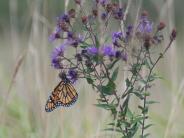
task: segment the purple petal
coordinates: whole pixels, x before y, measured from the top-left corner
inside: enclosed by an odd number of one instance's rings
[[[115,54],[115,52],[112,46],[113,45],[105,45],[102,50],[104,55],[107,56],[114,56]]]
[[[87,52],[92,55],[96,55],[98,53],[98,49],[94,46],[89,47],[87,48]]]
[[[58,47],[54,48],[51,54],[51,65],[56,69],[60,69],[61,67],[62,69],[60,60],[61,58],[64,54],[64,50],[66,45],[64,44],[63,44]]]

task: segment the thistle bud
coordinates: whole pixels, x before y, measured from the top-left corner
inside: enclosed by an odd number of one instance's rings
[[[144,16],[148,16],[148,12],[147,11],[143,11],[141,14],[141,16],[146,17]]]
[[[112,11],[113,6],[111,3],[107,4],[106,9],[106,10],[108,13]]]
[[[76,57],[77,61],[82,61],[82,57],[81,54],[77,53],[75,57]]]
[[[165,28],[165,23],[164,22],[160,22],[158,26],[157,25],[157,30],[160,31]]]
[[[55,36],[56,40],[57,39],[61,38],[60,34],[58,33],[56,33]]]
[[[79,5],[81,4],[81,0],[75,0],[75,3]]]
[[[175,39],[177,34],[176,29],[173,29],[171,34],[170,39],[173,40]]]
[[[144,47],[148,50],[150,46],[150,42],[151,38],[150,35],[146,35],[144,39]]]
[[[86,24],[88,19],[88,17],[86,16],[82,16],[81,19],[83,24]]]
[[[98,16],[98,10],[97,9],[93,9],[92,12],[95,17]]]
[[[101,15],[101,19],[104,20],[106,19],[108,14],[106,13],[102,13]]]
[[[63,21],[59,23],[59,27],[64,31],[68,32],[69,28],[67,24],[65,23],[67,22],[63,22]]]
[[[74,9],[70,9],[68,12],[68,13],[71,18],[75,18],[75,10]]]

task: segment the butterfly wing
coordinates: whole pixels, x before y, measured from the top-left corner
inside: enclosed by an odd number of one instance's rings
[[[69,83],[67,83],[63,81],[61,81],[56,87],[49,97],[49,98],[46,104],[45,109],[46,112],[50,112],[57,108],[57,107],[62,106],[67,106],[67,107],[71,105],[76,102],[76,101],[78,97],[78,95],[76,91],[73,86]]]
[[[62,80],[55,88],[54,90],[49,97],[47,101],[45,106],[45,110],[46,112],[50,112],[57,108],[57,105],[56,104],[60,97],[58,97],[62,94],[60,94],[63,87],[64,82]]]
[[[75,89],[70,83],[66,83],[66,85],[65,83],[62,89],[62,92],[60,98],[57,102],[56,105],[59,106],[61,105],[62,106],[68,107],[75,103],[78,97],[78,95]]]
[[[54,110],[56,107],[56,106],[53,101],[52,102],[50,96],[46,104],[45,109],[46,112],[50,112]]]

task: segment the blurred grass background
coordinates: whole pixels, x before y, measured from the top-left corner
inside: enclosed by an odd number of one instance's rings
[[[72,0],[0,0],[0,88],[0,138],[88,138],[106,138],[115,137],[112,133],[102,131],[108,121],[109,114],[105,111],[99,109],[94,106],[96,102],[97,94],[89,87],[85,81],[81,81],[75,86],[79,94],[79,98],[76,104],[70,108],[64,108],[57,110],[52,113],[45,113],[44,108],[48,96],[54,87],[59,81],[57,73],[50,65],[50,53],[53,47],[48,41],[48,36],[54,28],[56,16],[75,5]],[[151,106],[150,112],[151,120],[155,125],[149,129],[152,138],[184,138],[184,88],[184,68],[183,55],[184,49],[183,45],[184,41],[183,37],[184,29],[183,7],[184,1],[180,0],[119,0],[123,2],[131,2],[129,12],[132,15],[141,4],[141,9],[149,11],[151,17],[156,23],[160,22],[157,19],[165,21],[167,27],[164,32],[166,36],[164,43],[166,45],[169,38],[169,33],[175,26],[178,32],[177,39],[165,57],[157,67],[156,72],[164,78],[163,80],[158,80],[152,90],[152,98],[160,103]],[[88,1],[84,0],[84,4],[88,5]]]

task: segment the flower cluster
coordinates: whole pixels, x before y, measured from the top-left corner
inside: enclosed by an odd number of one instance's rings
[[[73,19],[75,22],[75,18],[76,10],[72,9],[58,17],[57,18],[57,23],[55,31],[49,36],[49,41],[52,42],[58,39],[62,39],[65,41],[58,47],[54,48],[51,58],[51,65],[56,69],[60,69],[61,71],[68,72],[68,75],[72,82],[76,82],[77,78],[84,74],[73,75],[76,77],[70,77],[71,73],[70,68],[73,68],[72,71],[75,71],[75,74],[79,73],[79,67],[86,64],[87,68],[92,65],[91,61],[92,62],[105,62],[105,64],[109,64],[114,62],[116,60],[121,60],[127,62],[128,58],[127,45],[131,40],[133,36],[133,31],[135,30],[137,35],[136,35],[138,39],[143,39],[146,47],[150,47],[151,43],[157,43],[161,41],[162,36],[158,36],[156,32],[153,36],[153,23],[148,18],[148,14],[145,10],[141,15],[138,24],[135,26],[128,24],[124,30],[114,31],[111,34],[111,43],[107,43],[99,44],[98,36],[95,34],[91,18],[95,18],[98,16],[102,17],[100,20],[108,22],[108,20],[123,20],[124,10],[116,3],[111,3],[106,0],[97,0],[95,5],[101,6],[103,9],[102,15],[98,15],[98,11],[93,9],[90,15],[81,16],[81,20],[83,32],[85,32],[85,36],[75,31],[72,25]],[[75,63],[72,63],[71,59],[67,58],[64,53],[69,48],[67,47],[71,47],[75,48],[75,53],[73,53],[73,58]],[[157,32],[161,31],[166,25],[162,22],[157,26]],[[68,64],[64,65],[64,60],[68,62]],[[77,4],[80,4],[80,1],[76,1]],[[107,56],[109,61],[105,60]],[[95,61],[98,59],[100,61]]]
[[[109,60],[109,62],[112,62],[117,59],[120,60],[127,61],[127,56],[126,49],[122,48],[123,47],[120,41],[127,42],[129,37],[131,36],[133,26],[128,26],[126,32],[119,31],[115,32],[112,33],[112,43],[110,44],[98,44],[97,36],[95,36],[93,31],[93,26],[91,25],[91,21],[93,21],[89,19],[96,18],[98,15],[98,11],[95,9],[93,9],[91,15],[89,15],[81,16],[81,22],[83,26],[81,26],[87,30],[85,35],[82,35],[74,30],[72,26],[72,20],[75,20],[75,16],[76,12],[74,9],[70,9],[69,11],[65,13],[58,17],[57,18],[57,24],[54,32],[50,35],[49,40],[51,42],[55,41],[59,39],[63,39],[65,41],[58,47],[54,48],[54,49],[51,56],[51,65],[56,69],[60,69],[62,73],[63,71],[68,73],[68,78],[72,81],[70,82],[74,82],[78,79],[76,78],[81,76],[82,75],[77,73],[79,73],[79,66],[85,65],[82,67],[87,68],[92,66],[92,60],[100,59],[102,61],[94,61],[97,62],[103,62],[103,61],[107,56]],[[118,20],[122,20],[123,18],[123,9],[119,7],[119,5],[115,3],[111,3],[105,0],[99,0],[101,1],[96,1],[96,4],[101,6],[105,10],[104,11],[101,16],[102,18],[100,19],[104,20],[112,15],[114,19]],[[76,49],[74,54],[73,52],[73,56],[76,61],[74,61],[76,63],[71,63],[73,62],[70,58],[65,57],[65,51],[71,46]],[[76,3],[80,5],[80,1],[75,1]],[[64,65],[65,61],[69,62],[67,63],[69,64]],[[75,73],[71,73],[71,69],[72,67],[72,72],[76,72]],[[71,74],[77,74],[72,76],[71,78]],[[94,73],[95,69],[93,69]],[[91,40],[91,43],[87,43],[90,42]],[[111,63],[106,62],[109,64]]]
[[[148,88],[150,82],[149,77],[155,78],[151,72],[162,56],[159,57],[154,64],[150,55],[150,50],[156,48],[155,45],[161,44],[163,37],[162,32],[165,27],[165,23],[161,22],[155,27],[153,22],[150,19],[147,11],[142,12],[136,24],[132,23],[128,23],[124,21],[124,14],[126,7],[121,7],[118,3],[112,2],[109,0],[94,0],[95,3],[90,13],[86,14],[85,10],[81,4],[81,0],[75,0],[76,6],[79,6],[80,11],[76,11],[71,9],[57,18],[56,26],[54,32],[49,37],[49,41],[52,42],[58,40],[62,40],[62,44],[59,46],[54,48],[51,55],[51,63],[52,67],[60,71],[60,74],[64,74],[71,83],[74,83],[81,78],[86,79],[88,83],[92,85],[93,88],[100,92],[99,106],[111,111],[115,117],[117,113],[116,107],[120,107],[121,112],[116,122],[121,123],[127,121],[126,116],[128,106],[129,94],[131,93],[136,95],[142,100],[146,100],[145,96],[142,92]],[[119,66],[125,63],[129,68],[131,78],[126,78],[126,89],[122,95],[117,95],[115,81],[117,77]],[[136,131],[125,125],[126,129],[120,130],[124,136],[130,137],[134,131]],[[140,73],[143,66],[146,66],[150,72],[146,79]],[[113,27],[108,22],[112,20],[120,25],[116,30],[106,29]],[[174,29],[170,36],[171,43],[176,37],[176,30]],[[144,125],[145,113],[141,114],[143,120],[140,125]],[[99,19],[103,27],[103,29],[99,29]],[[126,97],[122,106],[120,100]],[[167,51],[171,44],[170,42],[169,45],[166,49],[163,54]],[[144,86],[138,84],[138,82],[144,82]],[[81,28],[75,28],[75,24],[79,25]],[[101,38],[107,39],[107,41],[102,41]],[[125,23],[121,28],[121,22]],[[141,107],[142,110],[147,107]],[[114,98],[110,103],[109,100]],[[79,16],[75,16],[77,12]],[[58,76],[62,79],[62,75]],[[113,95],[113,98],[108,97]],[[131,132],[125,132],[129,130]],[[134,124],[139,123],[140,121]]]

